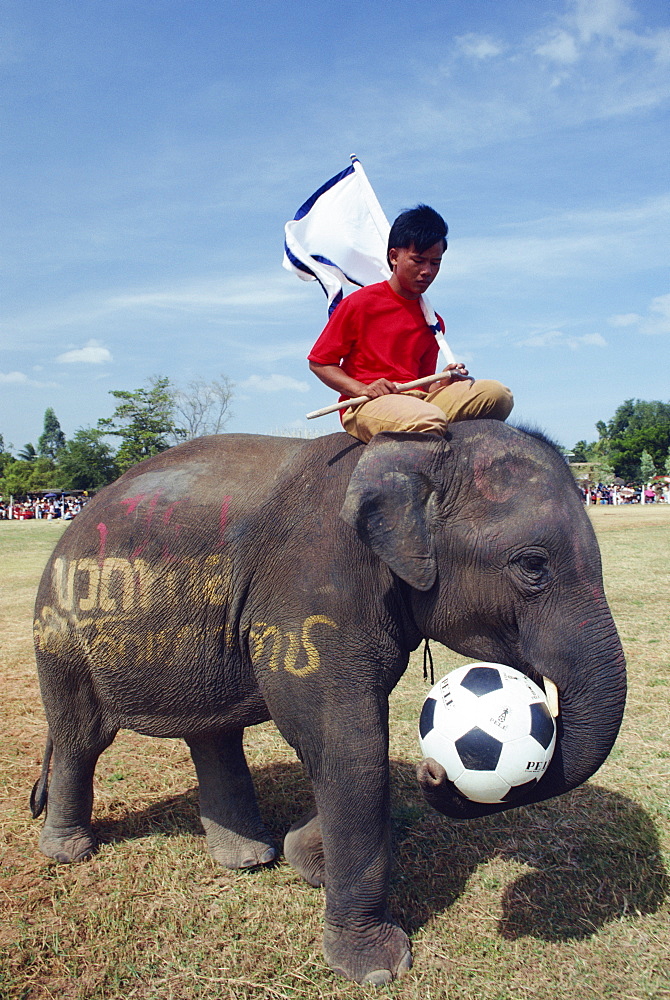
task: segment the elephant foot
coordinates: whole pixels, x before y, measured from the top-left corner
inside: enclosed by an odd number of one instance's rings
[[[320,822],[316,809],[292,826],[286,835],[284,842],[284,851],[286,859],[303,878],[311,885],[317,887],[325,885],[325,863]]]
[[[363,984],[378,986],[386,985],[411,968],[412,964],[410,944],[407,934],[388,916],[381,924],[360,932],[334,927],[326,922],[323,944],[323,951],[326,961],[335,972],[347,979]]]
[[[96,841],[90,828],[82,826],[55,828],[45,825],[40,836],[39,843],[40,850],[47,856],[60,863],[71,863],[83,861],[90,859],[96,851]]]
[[[231,869],[247,869],[270,864],[277,858],[277,852],[268,834],[262,829],[254,836],[248,837],[204,821],[205,829],[209,851],[215,861],[224,867]]]

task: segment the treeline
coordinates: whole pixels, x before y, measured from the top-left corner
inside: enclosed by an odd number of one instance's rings
[[[153,377],[135,391],[113,390],[110,394],[118,401],[112,417],[99,419],[96,426],[77,429],[72,439],[67,439],[52,407],[45,411],[43,432],[36,445],[28,442],[14,457],[0,434],[0,495],[17,497],[43,490],[96,490],[111,482],[134,464],[185,440],[222,431],[231,415],[230,408],[234,384],[224,376],[209,382],[198,378],[180,390],[165,377]]]
[[[572,450],[574,462],[592,462],[600,471],[599,477],[603,482],[609,477],[619,477],[627,482],[648,483],[657,475],[670,475],[670,403],[629,399],[619,406],[611,420],[597,422],[598,440],[592,442],[578,441]]]
[[[52,408],[47,409],[44,416],[44,430],[35,446],[29,442],[14,456],[5,447],[0,434],[0,496],[19,496],[40,490],[65,489],[96,490],[112,481],[132,465],[175,444],[203,435],[222,431],[230,417],[233,384],[224,376],[208,382],[198,378],[181,390],[164,377],[150,378],[142,388],[132,391],[114,390],[110,393],[118,403],[112,417],[99,419],[96,426],[78,429],[71,439],[67,440]],[[598,439],[592,442],[578,441],[572,449],[572,462],[589,463],[596,469],[596,478],[604,482],[620,477],[626,482],[649,483],[656,474],[670,474],[670,402],[630,400],[620,405],[611,420],[597,422]]]

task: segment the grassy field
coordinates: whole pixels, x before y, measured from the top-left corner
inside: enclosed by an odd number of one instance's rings
[[[414,779],[417,715],[427,689],[417,655],[393,697],[391,723],[395,860],[391,907],[412,938],[415,966],[405,977],[375,994],[405,1000],[557,1000],[670,998],[670,614],[668,610],[670,507],[592,507],[591,512],[603,553],[608,595],[629,661],[630,695],[623,730],[608,763],[585,787],[539,806],[461,825],[437,815],[423,802]],[[1,1000],[196,1000],[281,1000],[360,997],[365,991],[330,974],[320,954],[323,895],[303,882],[282,859],[273,869],[237,874],[216,868],[206,851],[198,814],[194,772],[184,743],[122,733],[97,767],[94,824],[102,845],[92,862],[58,867],[40,854],[36,844],[42,822],[29,819],[28,795],[39,771],[45,732],[31,643],[32,604],[41,570],[63,527],[56,522],[0,522],[0,668],[2,672],[0,951]],[[310,787],[294,755],[269,724],[248,732],[248,753],[266,823],[280,843],[287,828],[310,805]],[[435,648],[436,676],[464,661],[450,651]]]

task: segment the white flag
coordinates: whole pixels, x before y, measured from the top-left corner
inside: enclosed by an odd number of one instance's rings
[[[363,286],[387,279],[392,275],[386,257],[390,225],[357,157],[351,156],[352,164],[320,187],[301,207],[294,218],[285,224],[285,247],[283,267],[307,281],[318,281],[327,296],[329,315],[342,299],[344,284]],[[421,305],[428,324],[433,331],[448,363],[454,362],[454,358],[441,332],[437,318],[427,299],[422,295]]]
[[[285,224],[285,250],[283,266],[305,280],[318,280],[328,297],[329,313],[342,300],[344,283],[361,286],[387,279],[392,274],[385,258],[390,227],[358,160],[352,156],[352,165],[325,183],[301,206],[294,219]]]

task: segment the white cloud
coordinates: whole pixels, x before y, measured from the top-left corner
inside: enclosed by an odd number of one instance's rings
[[[642,256],[647,267],[663,267],[667,265],[666,243],[661,239],[670,220],[670,196],[660,196],[635,204],[625,204],[608,209],[559,213],[542,218],[530,219],[506,227],[508,236],[503,229],[488,237],[464,237],[456,239],[451,244],[441,273],[436,282],[436,289],[476,276],[489,282],[526,278],[553,278],[588,273],[593,277],[603,274],[610,277],[614,269],[631,274],[639,270]],[[621,243],[621,232],[626,234],[625,242]]]
[[[41,382],[30,378],[22,372],[18,371],[7,372],[9,373],[0,372],[0,384],[7,385],[20,385],[43,388],[44,387],[53,387],[57,383],[49,382]]]
[[[69,350],[57,356],[56,361],[64,364],[75,363],[100,364],[112,361],[112,356],[110,351],[101,344],[101,342],[95,339],[90,339],[83,348]]]
[[[276,279],[267,275],[259,275],[252,278],[247,277],[234,281],[203,281],[179,288],[161,289],[115,296],[109,300],[110,309],[124,309],[143,308],[197,311],[226,308],[263,310],[284,304],[299,298],[299,291],[285,283],[281,277]]]
[[[622,53],[637,49],[652,54],[662,63],[670,58],[670,32],[667,28],[649,29],[640,34],[628,26],[638,17],[628,0],[573,0],[568,13],[557,19],[557,25],[547,30],[534,49],[535,54],[554,62],[566,65],[574,63],[587,53],[588,49],[599,43],[600,47]]]
[[[185,314],[221,317],[228,309],[238,321],[240,316],[251,317],[257,323],[259,315],[267,323],[271,323],[291,307],[301,308],[311,300],[302,283],[280,269],[278,275],[262,272],[221,279],[195,279],[152,288],[81,296],[53,303],[38,310],[11,317],[13,328],[23,336],[54,330],[70,330],[70,337],[75,338],[77,328],[100,328],[111,319],[115,322],[119,315],[139,318],[141,313],[151,312],[177,316]],[[111,360],[111,356],[79,356],[73,351],[66,351],[56,359],[62,363],[80,362],[99,363]],[[99,341],[90,340],[79,350],[88,352],[92,347],[104,351]],[[321,294],[318,288],[312,295]]]
[[[564,30],[558,30],[545,42],[539,45],[535,49],[535,53],[553,62],[568,64],[574,63],[578,58],[578,49],[574,37]]]
[[[634,313],[615,315],[611,317],[608,322],[613,326],[617,327],[638,326],[638,332],[647,335],[660,335],[670,333],[670,294],[665,294],[652,299],[646,316]]]
[[[636,17],[627,0],[575,0],[573,20],[581,40],[586,43],[590,42],[594,37],[609,38],[617,38],[621,35],[622,26]]]
[[[455,40],[461,50],[466,55],[478,59],[485,59],[500,55],[503,51],[503,47],[501,44],[487,36],[483,36],[471,33],[465,35],[457,36]]]
[[[295,379],[291,377],[278,374],[273,374],[266,377],[257,375],[253,375],[243,381],[238,383],[238,387],[243,390],[249,390],[259,393],[292,392],[296,392],[305,393],[309,391],[310,387],[306,382]]]
[[[587,334],[577,339],[578,343],[582,343],[587,346],[607,347],[607,342],[601,334],[596,332],[597,333]]]
[[[617,327],[625,327],[635,325],[640,322],[642,318],[639,314],[633,313],[614,315],[608,319],[608,323],[612,326]]]
[[[250,360],[260,364],[269,365],[273,364],[280,360],[296,360],[306,365],[306,358],[316,337],[316,332],[310,340],[295,341],[291,340],[267,340],[259,337],[246,342],[242,353]]]
[[[547,348],[566,348],[576,351],[583,347],[606,347],[607,343],[600,333],[595,333],[578,336],[572,336],[556,330],[537,334],[516,343],[516,347]]]
[[[653,299],[649,308],[649,315],[642,323],[640,327],[640,332],[647,334],[663,334],[670,333],[670,294],[666,294]]]

